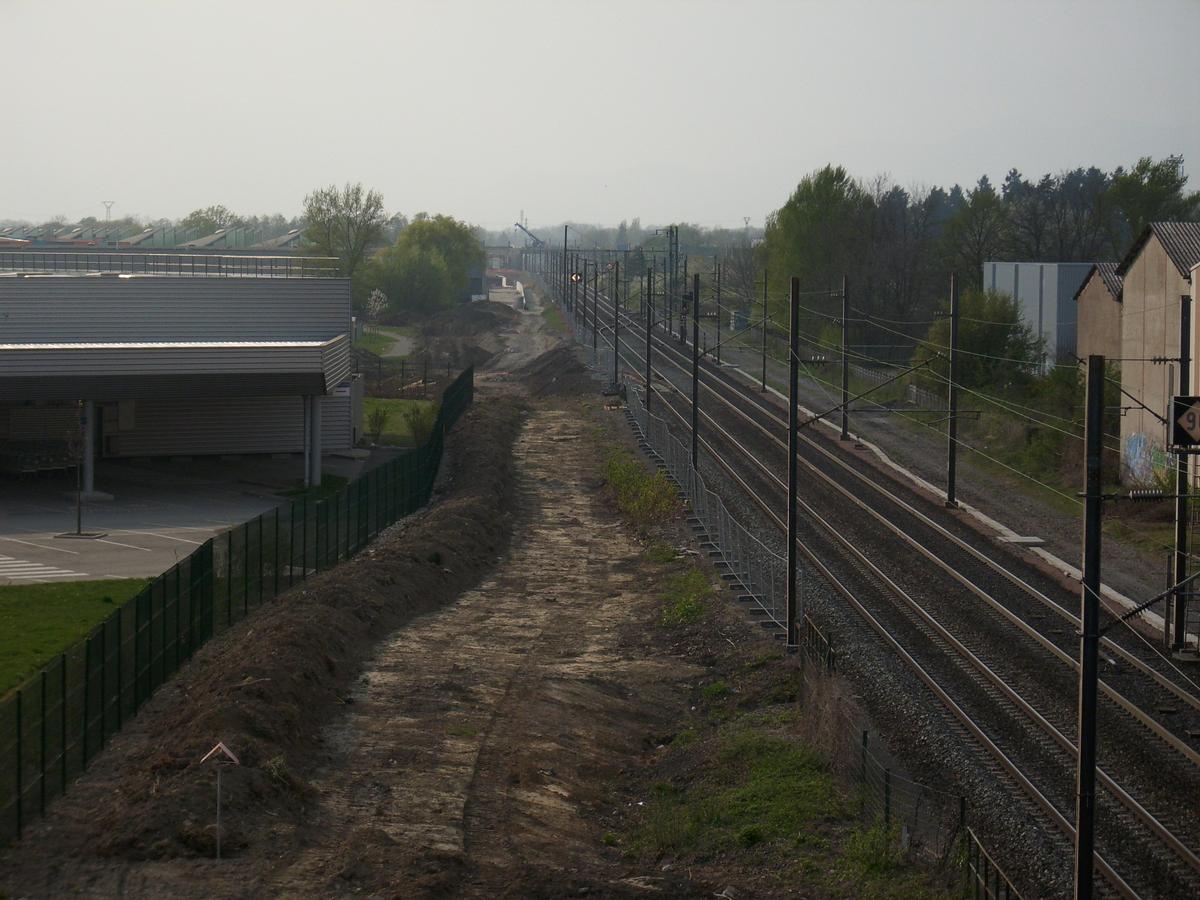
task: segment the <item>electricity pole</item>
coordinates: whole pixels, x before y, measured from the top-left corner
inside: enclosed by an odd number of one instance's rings
[[[716,336],[715,357],[716,363],[719,367],[721,360],[721,320],[722,316],[721,297],[721,263],[714,261],[714,265],[716,278],[715,295],[716,313]]]
[[[843,276],[841,286],[842,314],[841,313],[842,335],[841,358],[841,390],[842,394],[841,411],[841,429],[840,440],[848,440],[848,408],[849,398],[848,375],[847,338],[848,299],[846,281],[847,277]]]
[[[947,480],[946,507],[956,507],[956,461],[957,439],[958,366],[959,315],[959,299],[956,280],[956,273],[950,273],[950,338],[949,361],[948,406]]]
[[[1084,515],[1083,582],[1081,598],[1081,659],[1078,696],[1078,754],[1075,865],[1075,900],[1090,900],[1093,896],[1096,744],[1099,625],[1099,593],[1101,585],[1102,466],[1104,392],[1104,356],[1090,354],[1087,366],[1085,438],[1086,480]]]
[[[700,278],[699,274],[695,274],[693,278],[692,301],[693,306],[692,310],[693,328],[692,341],[693,345],[692,364],[692,402],[691,415],[692,445],[691,449],[692,455],[691,461],[693,470],[698,471],[698,428],[699,346],[699,300]],[[683,328],[681,322],[681,333]]]
[[[615,261],[613,309],[613,383],[614,387],[618,386],[619,346],[619,323],[620,301],[620,261]]]
[[[786,602],[786,644],[790,647],[796,646],[796,623],[798,603],[797,588],[797,463],[798,445],[799,309],[799,277],[792,276],[790,283],[789,383],[788,446],[788,471],[787,475],[788,505],[786,520],[787,526],[787,558],[788,574]]]
[[[762,334],[761,348],[762,352],[762,377],[761,392],[767,391],[766,369],[767,363],[767,333],[769,320],[768,303],[768,298],[767,294],[768,288],[767,271],[764,265],[763,280],[763,296],[762,301],[763,307],[762,324],[761,328]]]
[[[1186,454],[1179,453],[1176,460],[1175,545],[1173,568],[1173,583],[1179,585],[1186,579],[1188,560],[1188,505],[1187,490],[1188,458]],[[1179,396],[1186,396],[1189,391],[1189,372],[1191,365],[1190,341],[1191,317],[1190,296],[1184,293],[1181,298],[1180,362],[1179,367]],[[1189,587],[1176,588],[1174,599],[1172,649],[1177,651],[1185,648],[1188,596]]]
[[[645,330],[646,334],[645,361],[645,406],[647,414],[650,414],[652,391],[652,372],[651,359],[653,316],[653,268],[647,268],[646,277],[647,291],[644,295],[647,301],[645,310],[646,318]]]

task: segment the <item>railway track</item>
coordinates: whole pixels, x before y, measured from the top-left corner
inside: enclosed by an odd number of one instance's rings
[[[812,476],[802,503],[805,525],[800,544],[805,557],[938,698],[958,723],[1068,840],[1073,838],[1075,660],[1072,633],[1079,620],[1069,611],[1070,595],[1045,574],[1028,573],[948,514],[934,515],[880,472],[859,466],[801,430],[801,463]],[[1119,895],[1195,896],[1200,893],[1200,864],[1193,804],[1200,791],[1200,757],[1196,727],[1200,704],[1185,682],[1122,641],[1107,640],[1101,751],[1100,874]],[[786,430],[784,410],[746,382],[706,362],[701,379],[701,431],[705,453],[779,527],[785,487],[776,473],[783,470]],[[657,395],[685,429],[688,425],[691,355],[672,338],[655,332]],[[635,373],[645,372],[643,324],[625,316],[622,331],[634,340],[622,346],[621,358]],[[612,306],[600,295],[601,320],[611,321]],[[714,398],[720,419],[709,411]]]

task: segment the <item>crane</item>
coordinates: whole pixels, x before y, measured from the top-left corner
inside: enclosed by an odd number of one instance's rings
[[[545,242],[531,232],[520,222],[517,222],[513,224],[530,238],[535,248],[541,248],[545,246]]]

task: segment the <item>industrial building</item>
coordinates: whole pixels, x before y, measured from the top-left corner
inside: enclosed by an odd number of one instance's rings
[[[347,279],[282,275],[277,267],[271,277],[222,275],[12,272],[0,273],[0,469],[17,472],[58,467],[81,456],[85,491],[95,491],[94,462],[102,458],[274,453],[305,453],[306,483],[319,484],[321,453],[354,448],[361,431],[361,384],[352,372],[350,286]]]
[[[1120,320],[1120,366],[1122,387],[1132,405],[1121,418],[1122,477],[1137,482],[1149,481],[1154,469],[1167,466],[1169,398],[1179,393],[1179,362],[1181,347],[1181,310],[1190,303],[1189,353],[1193,366],[1189,389],[1196,394],[1197,320],[1194,268],[1200,261],[1200,222],[1156,222],[1144,229],[1114,272],[1121,279]]]
[[[1117,360],[1121,355],[1121,310],[1122,278],[1117,273],[1117,262],[1102,262],[1093,265],[1075,294],[1077,322],[1077,344],[1075,355],[1080,359],[1085,359],[1090,355],[1104,355],[1106,359]]]
[[[1077,344],[1076,293],[1091,270],[1091,263],[1015,262],[984,262],[983,267],[983,288],[1011,296],[1017,303],[1020,317],[1044,343],[1047,366],[1061,360],[1072,361],[1075,357]]]

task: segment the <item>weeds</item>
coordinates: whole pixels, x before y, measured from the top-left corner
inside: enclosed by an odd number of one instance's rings
[[[424,445],[431,435],[436,418],[436,408],[431,405],[414,405],[404,409],[402,415],[413,440],[414,446],[420,447]]]
[[[719,699],[726,696],[731,691],[728,683],[723,680],[718,680],[706,686],[702,689],[702,693],[705,698],[711,700]]]
[[[679,556],[678,552],[668,544],[664,542],[655,540],[646,549],[643,554],[644,557],[648,562],[662,564],[668,563],[676,560]]]
[[[661,615],[661,624],[669,626],[691,624],[701,620],[706,609],[706,601],[712,593],[712,587],[707,577],[699,569],[690,569],[684,572],[673,576],[668,580],[664,606]]]
[[[679,504],[674,487],[662,471],[649,474],[641,462],[626,450],[613,450],[607,456],[604,463],[604,472],[610,490],[620,511],[636,525],[642,527],[663,524],[672,520],[678,514]]]

